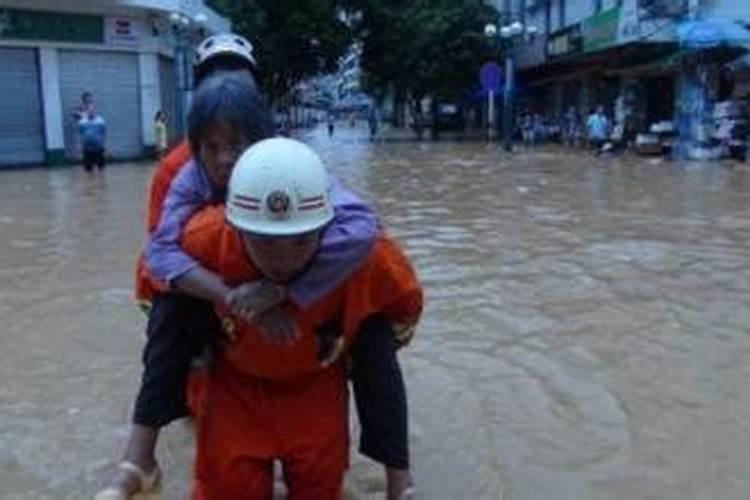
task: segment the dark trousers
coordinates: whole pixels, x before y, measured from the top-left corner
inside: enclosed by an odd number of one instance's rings
[[[407,469],[409,465],[408,434],[408,412],[405,385],[396,353],[397,346],[394,332],[391,326],[382,315],[376,315],[371,317],[362,324],[356,341],[352,349],[352,362],[351,375],[356,407],[361,426],[360,452],[374,460],[394,469]]]
[[[186,400],[186,385],[192,359],[214,342],[221,326],[212,306],[204,301],[179,294],[166,293],[155,296],[147,325],[147,341],[143,355],[144,370],[140,389],[136,400],[133,421],[140,425],[157,428],[188,415]],[[406,392],[400,366],[397,359],[395,335],[390,325],[380,314],[370,318],[362,324],[352,351],[352,379],[355,401],[361,426],[360,452],[389,467],[403,470],[409,466]]]
[[[595,138],[590,138],[589,141],[590,149],[596,153],[602,152],[601,151],[601,149],[606,142],[606,140],[605,139]]]
[[[95,164],[99,170],[105,167],[105,156],[104,149],[95,149],[93,150],[84,150],[83,155],[83,161],[85,171],[92,171]]]
[[[144,367],[140,389],[136,399],[133,420],[136,424],[154,428],[161,427],[177,419],[187,416],[186,387],[192,360],[205,350],[221,327],[220,323],[212,307],[208,302],[183,295],[171,293],[155,295],[149,315],[146,332],[147,340],[143,354]]]

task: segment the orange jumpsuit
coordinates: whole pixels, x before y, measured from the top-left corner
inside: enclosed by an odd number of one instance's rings
[[[367,261],[333,292],[304,311],[291,303],[285,306],[299,326],[300,336],[291,346],[268,343],[254,326],[236,320],[219,306],[217,310],[226,328],[232,328],[239,340],[223,349],[206,377],[192,380],[190,399],[197,417],[198,437],[193,500],[270,499],[273,459],[281,460],[291,499],[300,500],[335,500],[340,498],[343,474],[348,464],[348,401],[344,361],[341,355],[324,367],[318,360],[318,340],[315,327],[338,319],[342,330],[340,355],[353,340],[361,321],[376,312],[382,312],[394,324],[415,325],[422,310],[422,292],[410,263],[393,240],[382,234]],[[218,273],[229,284],[237,284],[261,277],[247,256],[239,234],[225,222],[223,207],[207,207],[190,220],[183,235],[182,247],[206,267]]]

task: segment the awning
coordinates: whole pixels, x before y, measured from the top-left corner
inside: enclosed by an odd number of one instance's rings
[[[677,35],[680,46],[691,49],[711,49],[719,47],[741,47],[750,45],[750,33],[741,23],[725,18],[706,18],[684,22],[677,27]]]

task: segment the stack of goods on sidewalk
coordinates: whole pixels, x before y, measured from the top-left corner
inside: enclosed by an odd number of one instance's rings
[[[750,115],[746,102],[738,100],[730,100],[717,103],[714,107],[713,115],[714,125],[714,129],[713,138],[720,144],[722,156],[735,158],[745,160],[747,149],[748,132],[750,131]]]
[[[674,124],[670,121],[660,121],[650,125],[648,133],[637,133],[635,146],[638,153],[644,155],[649,155],[670,154],[676,134]]]

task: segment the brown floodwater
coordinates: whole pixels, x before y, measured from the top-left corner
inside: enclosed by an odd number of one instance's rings
[[[400,238],[417,267],[426,290],[426,311],[415,342],[401,354],[409,391],[413,469],[423,500],[748,499],[750,487],[750,167],[732,164],[673,164],[656,159],[600,158],[553,148],[505,156],[497,146],[478,142],[368,142],[364,130],[343,128],[331,139],[317,132],[308,136],[335,174],[378,208],[387,227]],[[143,238],[143,198],[153,168],[151,164],[121,164],[91,175],[74,168],[0,172],[0,499],[90,499],[121,453],[138,378],[145,319],[131,301],[132,267]],[[189,488],[192,440],[189,428],[176,424],[167,431],[158,454],[166,475],[163,499],[184,498]],[[348,500],[382,499],[383,482],[378,468],[354,452],[346,487]]]

